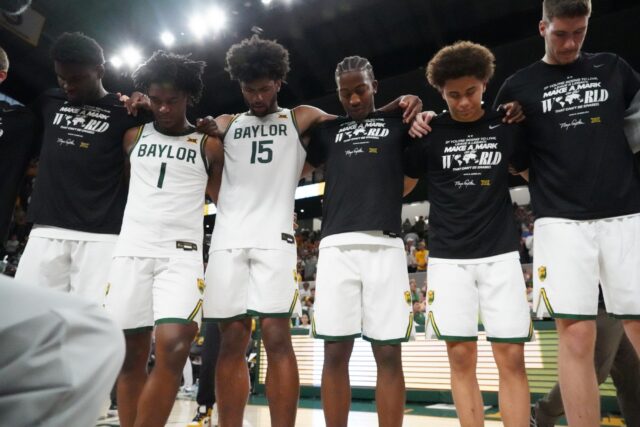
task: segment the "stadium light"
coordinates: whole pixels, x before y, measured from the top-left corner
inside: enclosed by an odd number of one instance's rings
[[[169,31],[165,31],[161,33],[160,38],[162,42],[166,47],[170,47],[174,44],[175,40],[175,36],[170,32]]]
[[[207,25],[206,21],[199,15],[195,15],[190,18],[189,24],[189,28],[196,38],[200,39],[204,37],[208,32]]]
[[[134,68],[141,63],[142,56],[138,49],[132,46],[128,46],[122,50],[121,55],[123,60],[130,68]]]
[[[113,56],[110,61],[114,68],[118,69],[119,68],[123,65],[123,60],[118,56]]]
[[[207,16],[207,20],[209,23],[210,27],[214,32],[218,32],[222,30],[226,27],[227,21],[227,16],[226,12],[222,9],[214,6],[208,10]]]
[[[272,0],[261,0],[262,4],[267,5],[268,5],[272,3]]]

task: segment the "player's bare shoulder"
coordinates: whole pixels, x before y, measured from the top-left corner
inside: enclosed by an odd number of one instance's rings
[[[221,135],[227,134],[226,133],[229,128],[231,124],[239,115],[240,114],[222,114],[215,118],[215,121],[217,125]]]
[[[126,131],[123,137],[123,148],[125,153],[129,153],[133,148],[138,140],[144,126],[144,125],[131,128]]]
[[[308,105],[301,105],[291,109],[294,115],[296,120],[299,132],[303,134],[315,125],[328,120],[334,120],[338,116],[331,114],[329,114],[316,107]]]

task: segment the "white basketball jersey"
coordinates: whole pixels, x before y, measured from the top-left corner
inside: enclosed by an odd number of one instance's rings
[[[161,257],[202,257],[204,207],[206,186],[208,179],[208,166],[204,153],[205,135],[191,130],[182,135],[174,136],[166,135],[157,131],[152,122],[142,126],[138,134],[137,141],[130,153],[131,173],[129,191],[122,227],[115,250],[114,256]]]
[[[293,112],[287,108],[259,118],[246,112],[235,117],[229,126],[224,138],[224,166],[221,187],[218,200],[216,220],[212,238],[211,250],[246,248],[295,250],[293,222],[295,192],[306,156],[306,152],[300,140]]]

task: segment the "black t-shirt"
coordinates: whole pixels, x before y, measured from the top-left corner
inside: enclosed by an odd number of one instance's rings
[[[381,231],[401,235],[401,213],[404,177],[402,166],[402,154],[408,140],[408,126],[402,122],[402,117],[396,113],[374,112],[363,121],[357,122],[347,117],[340,117],[334,120],[324,122],[312,130],[307,155],[307,161],[316,167],[325,164],[325,188],[323,208],[322,238],[339,233],[359,231]]]
[[[32,108],[40,115],[43,124],[42,145],[37,177],[27,220],[36,224],[54,226],[79,231],[110,234],[119,234],[128,192],[128,184],[125,174],[125,156],[122,142],[125,131],[149,121],[149,114],[140,114],[136,117],[130,116],[116,95],[110,93],[91,105],[73,105],[68,102],[61,89],[53,89],[40,96]]]
[[[518,238],[508,184],[509,173],[508,168],[510,160],[525,156],[527,152],[521,152],[520,126],[502,124],[502,114],[487,111],[483,117],[474,122],[457,122],[446,112],[431,121],[432,132],[425,137],[412,143],[405,153],[405,174],[417,179],[426,174],[430,206],[429,221],[429,257],[452,259],[476,259],[502,254],[518,250]]]
[[[0,169],[2,173],[0,177],[0,245],[4,242],[12,216],[19,187],[30,158],[34,155],[35,146],[36,120],[32,113],[24,107],[0,102]]]
[[[640,212],[640,176],[623,130],[623,120],[625,111],[640,88],[640,76],[619,56],[609,53],[582,53],[579,59],[569,65],[551,65],[539,61],[517,72],[505,81],[496,100],[497,104],[515,100],[520,102],[527,117],[524,123],[527,144],[530,150],[530,184],[533,208],[537,217],[557,217],[581,220],[611,217]],[[520,164],[520,168],[526,168],[528,164]]]

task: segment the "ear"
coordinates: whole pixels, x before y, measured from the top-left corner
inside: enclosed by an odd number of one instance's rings
[[[101,64],[96,66],[96,70],[98,78],[101,79],[104,77],[105,73],[105,68],[103,64]]]
[[[378,85],[378,81],[376,80],[375,79],[372,83],[373,93],[375,94],[377,93]]]
[[[482,92],[483,94],[486,93],[487,87],[487,83],[489,83],[485,81],[484,83],[483,81],[483,88]]]
[[[280,92],[280,91],[282,84],[282,80],[275,80],[276,92]]]
[[[5,81],[8,75],[7,71],[3,71],[5,70],[1,71],[0,72],[0,84]]]
[[[539,23],[539,33],[541,37],[544,37],[546,32],[548,23],[544,20],[540,20]]]

